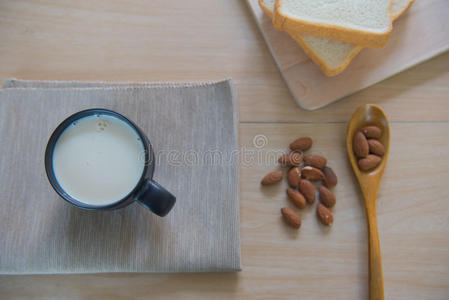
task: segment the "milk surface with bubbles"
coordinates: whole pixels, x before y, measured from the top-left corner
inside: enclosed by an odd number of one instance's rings
[[[144,146],[137,132],[127,123],[112,116],[99,114],[82,118],[73,123],[65,129],[56,142],[53,154],[53,168],[55,176],[59,184],[70,196],[86,204],[105,205],[119,201],[130,193],[136,186],[142,175],[145,163]]]

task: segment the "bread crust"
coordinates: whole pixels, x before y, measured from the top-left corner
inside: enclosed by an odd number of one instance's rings
[[[385,46],[388,41],[392,29],[391,14],[390,12],[390,22],[387,31],[383,33],[378,33],[342,27],[337,25],[328,25],[318,24],[302,20],[289,17],[283,14],[280,9],[282,0],[275,0],[275,6],[272,20],[275,27],[280,30],[286,30],[319,37],[328,38],[350,44],[372,48],[381,48]],[[390,0],[389,11],[391,11],[392,0]]]

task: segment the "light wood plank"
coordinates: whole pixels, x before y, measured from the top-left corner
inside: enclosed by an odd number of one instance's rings
[[[240,104],[240,117],[243,122],[347,121],[357,105],[364,103],[373,103],[381,105],[393,121],[428,120],[434,121],[449,120],[448,100],[449,94],[449,52],[316,112],[306,112],[298,107],[285,85],[248,7],[244,1],[235,0],[221,1],[191,0],[188,5],[181,5],[176,0],[140,1],[79,1],[33,0],[9,1],[0,1],[0,78],[13,77],[28,79],[132,81],[172,81],[199,80],[231,77],[237,82]]]
[[[305,112],[297,106],[286,87],[245,2],[237,0],[221,1],[194,0],[182,6],[176,0],[130,1],[88,1],[23,0],[0,2],[0,78],[15,77],[28,79],[95,80],[124,81],[198,80],[231,77],[237,82],[240,101],[240,117],[242,122],[331,122],[326,124],[241,124],[240,129],[241,145],[249,147],[255,134],[265,134],[269,139],[268,147],[283,149],[296,135],[309,134],[315,137],[314,152],[327,155],[332,166],[337,167],[341,182],[337,188],[338,201],[335,211],[335,226],[327,234],[317,223],[313,211],[305,211],[303,227],[297,236],[286,228],[279,218],[279,206],[286,203],[283,187],[262,193],[258,181],[272,166],[241,167],[241,233],[244,270],[238,274],[197,274],[157,275],[133,274],[0,277],[0,298],[13,299],[149,299],[211,299],[263,298],[270,299],[319,299],[323,298],[366,299],[367,269],[366,232],[359,194],[344,153],[344,124],[332,122],[346,122],[358,104],[373,103],[383,106],[391,121],[406,122],[392,124],[392,152],[379,197],[379,223],[387,299],[447,299],[449,282],[448,189],[449,124],[440,121],[449,121],[449,52],[437,57],[316,112]],[[431,121],[427,123],[410,123],[410,121]]]
[[[345,124],[243,124],[240,128],[241,147],[254,151],[253,137],[263,133],[268,139],[268,144],[260,150],[262,156],[270,151],[284,151],[289,142],[297,136],[308,135],[314,137],[314,145],[311,152],[325,155],[339,177],[339,183],[335,189],[337,203],[334,209],[335,222],[331,229],[326,229],[317,222],[314,210],[309,208],[302,212],[303,226],[298,232],[285,226],[280,217],[279,207],[289,204],[284,193],[286,184],[271,188],[261,188],[259,183],[262,176],[277,166],[273,163],[267,165],[263,160],[241,165],[241,227],[243,271],[237,274],[191,274],[169,275],[119,274],[106,275],[26,276],[0,277],[0,288],[3,297],[26,299],[47,298],[96,299],[102,298],[115,299],[208,299],[212,298],[221,299],[367,299],[367,286],[368,282],[366,225],[360,194],[345,154]],[[378,198],[378,218],[384,270],[386,299],[446,299],[449,292],[449,219],[446,214],[449,209],[447,182],[449,178],[449,123],[393,123],[391,127],[391,153]]]

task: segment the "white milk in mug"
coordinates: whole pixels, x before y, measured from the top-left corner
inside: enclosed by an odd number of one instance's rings
[[[136,131],[127,123],[113,116],[99,114],[78,119],[63,131],[55,145],[53,155],[53,170],[58,183],[70,196],[83,203],[95,205],[106,205],[119,201],[128,195],[137,185],[142,175],[145,165],[144,145]]]

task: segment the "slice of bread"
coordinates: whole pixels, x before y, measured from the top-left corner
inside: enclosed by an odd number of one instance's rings
[[[289,31],[290,36],[298,42],[306,53],[321,69],[326,76],[335,76],[342,72],[349,64],[352,60],[363,48],[363,47],[353,45],[344,43],[330,39],[324,38],[319,38],[309,35],[302,35],[298,33]],[[391,11],[393,19],[398,18],[415,0],[393,0]],[[260,6],[268,17],[272,18],[275,2],[275,0],[259,0],[259,4]]]
[[[276,28],[320,37],[328,38],[343,42],[360,46],[377,48],[382,47],[387,43],[392,28],[390,12],[391,0],[280,0],[276,0],[273,18],[273,23]]]

